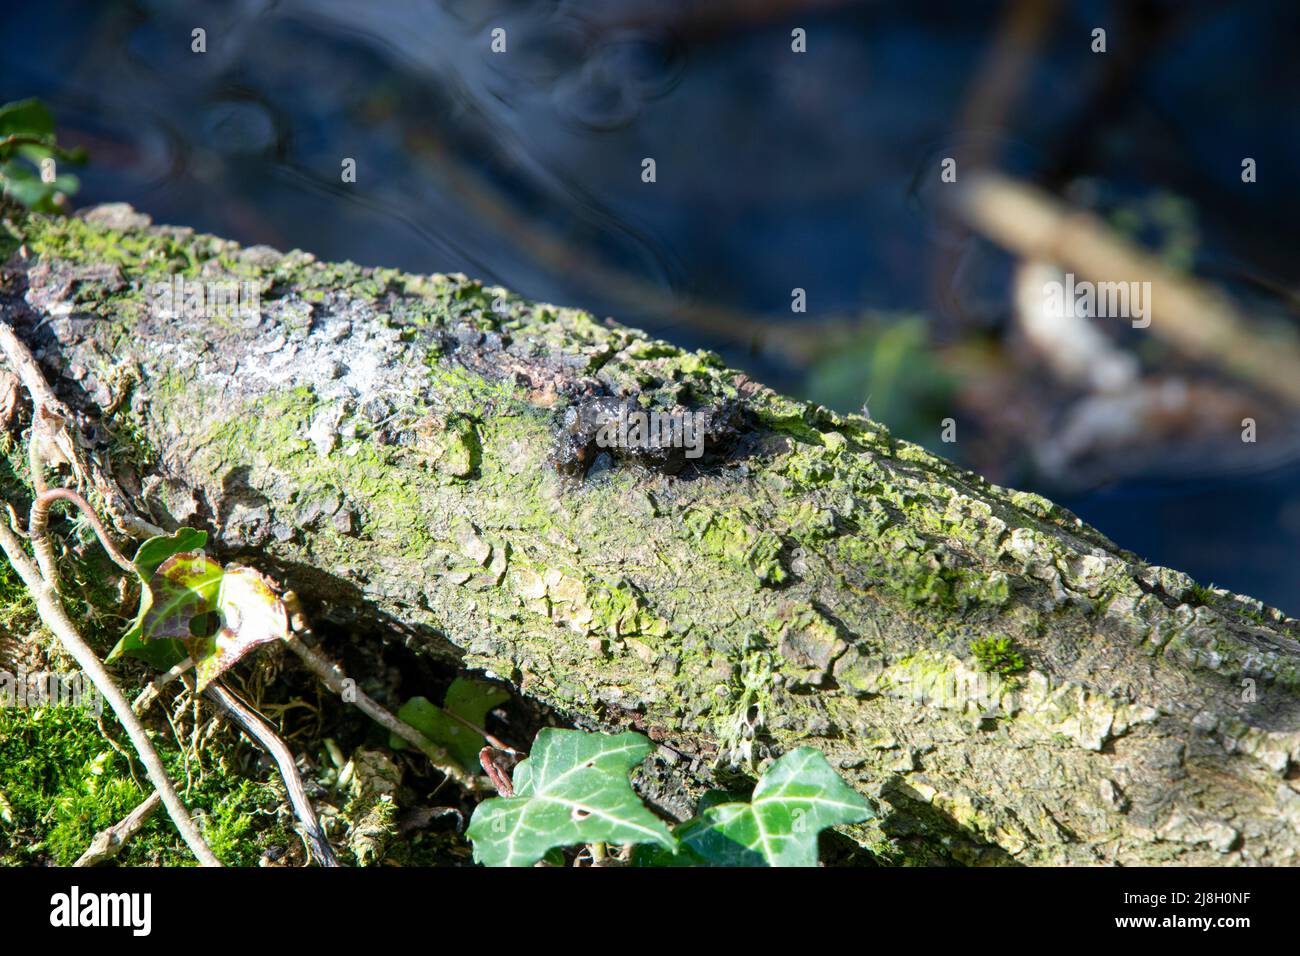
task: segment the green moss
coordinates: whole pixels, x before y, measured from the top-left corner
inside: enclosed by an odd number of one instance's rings
[[[16,651],[17,635],[26,634],[39,625],[34,604],[18,576],[8,562],[0,562],[0,651],[10,650],[3,645],[11,640],[15,642],[12,651]]]
[[[8,845],[3,854],[3,862],[14,865],[46,858],[61,865],[70,864],[86,847],[95,833],[119,820],[146,796],[128,775],[119,775],[115,752],[110,749],[91,717],[79,711],[61,708],[22,709],[6,708],[0,711],[0,794],[4,795],[6,811],[0,829]]]
[[[83,709],[49,706],[38,708],[0,708],[0,864],[71,863],[86,849],[93,835],[127,815],[152,789],[138,764],[132,766],[117,748],[131,749],[109,711],[99,720]],[[263,847],[273,842],[283,846],[298,839],[280,825],[277,811],[283,800],[277,785],[245,776],[239,768],[246,753],[234,735],[211,738],[197,758],[184,759],[168,732],[153,736],[170,776],[181,785],[182,797],[191,808],[215,851],[226,863],[254,864]],[[94,546],[83,557],[67,556],[61,564],[68,610],[92,646],[105,651],[118,637],[125,622],[117,612],[116,573]],[[8,564],[0,564],[0,629],[34,643],[22,649],[24,665],[33,670],[55,670],[62,655],[41,630],[30,598]],[[126,865],[190,864],[193,858],[163,812],[157,812],[119,858]],[[4,659],[20,650],[0,646],[0,667],[16,671],[16,664]],[[85,536],[78,521],[59,522],[62,533]],[[15,481],[8,469],[0,469],[0,484],[8,487]],[[114,670],[119,682],[129,682],[131,668]],[[114,736],[118,746],[105,739],[105,732]]]
[[[4,708],[0,716],[0,864],[19,865],[42,863],[69,865],[86,849],[95,834],[122,819],[149,794],[134,778],[148,782],[138,766],[134,768],[105,740],[93,714],[64,706],[30,709]],[[280,824],[277,809],[284,800],[276,785],[244,777],[232,770],[230,744],[210,743],[204,754],[187,769],[182,754],[158,741],[165,764],[217,856],[230,865],[255,865],[262,850],[271,844],[285,845],[298,839]],[[187,865],[194,859],[162,810],[153,815],[119,859],[125,865]],[[114,726],[109,715],[104,725]]]
[[[995,637],[990,636],[971,642],[970,649],[983,671],[996,674],[1006,677],[1026,669],[1026,661],[1014,648],[1010,639],[1006,637]]]
[[[425,356],[433,400],[443,404],[453,412],[479,419],[484,418],[488,407],[506,410],[518,406],[520,398],[517,387],[512,380],[489,381],[457,365],[440,361],[437,351],[428,351]]]
[[[477,435],[472,424],[465,419],[458,419],[458,425],[450,428],[445,450],[445,455],[440,465],[443,470],[455,477],[465,478],[471,476],[478,466],[481,450]]]
[[[96,226],[76,217],[59,218],[32,216],[23,225],[25,242],[32,253],[73,262],[115,263],[134,272],[145,274],[178,274],[197,277],[203,259],[201,246],[193,237],[181,238],[174,235],[158,235],[142,231],[123,232]]]
[[[803,541],[818,542],[834,537],[838,532],[835,515],[832,510],[820,507],[810,501],[798,501],[783,505],[779,514],[780,523],[787,533]]]
[[[1010,494],[1010,502],[1016,507],[1035,516],[1048,521],[1053,518],[1057,507],[1049,500],[1042,496],[1035,493],[1022,491],[1015,491]]]
[[[756,407],[755,411],[758,424],[776,433],[787,435],[800,442],[814,444],[820,441],[820,433],[810,422],[807,404],[784,398],[778,400],[774,398]]]
[[[392,467],[396,457],[407,452],[376,444],[370,437],[359,438],[344,451],[337,449],[324,456],[305,437],[320,404],[309,387],[300,387],[256,401],[235,418],[217,424],[201,442],[200,461],[216,470],[252,460],[254,470],[293,474],[302,490],[299,502],[303,508],[315,497],[344,494],[343,507],[361,509],[361,534],[408,533],[424,524],[429,514],[425,502],[432,498],[408,472]]]

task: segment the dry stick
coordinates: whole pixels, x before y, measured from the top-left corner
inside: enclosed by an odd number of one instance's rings
[[[34,407],[43,406],[58,414],[66,413],[66,406],[57,398],[27,346],[17,336],[9,322],[0,322],[0,347],[31,398]]]
[[[219,682],[207,684],[203,694],[220,706],[266,749],[275,762],[286,787],[292,807],[304,830],[304,834],[313,853],[323,867],[335,867],[339,865],[315,812],[307,796],[292,753],[284,742],[260,715]],[[193,678],[187,675],[186,683],[193,688]]]
[[[178,678],[189,669],[195,666],[195,662],[192,657],[187,657],[162,674],[155,677],[140,693],[132,704],[132,709],[138,716],[143,714],[160,695],[161,691],[169,684]]]
[[[286,642],[313,673],[331,690],[356,706],[379,724],[413,745],[426,755],[438,770],[464,788],[474,792],[482,788],[476,777],[466,773],[456,764],[447,751],[430,740],[416,729],[397,718],[367,695],[347,679],[341,668],[307,645],[295,634]]]
[[[125,730],[182,837],[204,866],[222,866],[206,843],[174,788],[143,726],[95,653],[83,640],[62,606],[54,583],[43,576],[25,552],[19,539],[5,523],[0,522],[0,546],[34,598],[42,621],[50,629],[107,701]]]
[[[1029,258],[1042,259],[1100,282],[1150,282],[1151,331],[1194,359],[1222,366],[1294,404],[1300,405],[1300,348],[1291,342],[1270,335],[1241,313],[1222,291],[1205,283],[1178,275],[1143,249],[1119,237],[1094,215],[1073,209],[1043,191],[994,173],[970,173],[956,193],[956,209],[967,224],[1007,249]]]
[[[73,867],[84,867],[95,866],[116,856],[130,839],[135,835],[160,804],[161,800],[160,794],[155,790],[124,819],[93,836],[88,849],[73,863]]]

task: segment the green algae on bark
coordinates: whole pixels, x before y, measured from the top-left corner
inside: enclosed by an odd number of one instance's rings
[[[138,507],[157,524],[205,526],[216,546],[276,574],[327,613],[383,618],[413,647],[492,672],[581,721],[645,730],[678,767],[747,769],[803,743],[815,746],[886,812],[852,834],[886,859],[965,862],[1300,863],[1298,624],[1253,599],[1201,588],[1181,573],[1148,565],[1042,497],[1003,489],[890,435],[882,424],[778,396],[706,353],[688,352],[578,310],[533,303],[458,275],[411,276],[156,227],[125,207],[102,207],[76,219],[27,218],[4,279],[3,306],[72,400],[91,410],[116,403],[151,469],[135,477]],[[569,410],[607,398],[665,411],[727,409],[725,435],[674,474],[632,457],[583,455],[574,475],[555,466]],[[262,292],[258,321],[167,317],[150,311],[148,289],[178,271],[195,280],[255,280]],[[986,672],[970,648],[988,637],[1008,640],[1028,666],[1015,675]]]

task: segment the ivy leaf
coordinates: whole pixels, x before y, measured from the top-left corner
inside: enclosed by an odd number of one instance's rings
[[[833,825],[860,822],[875,815],[870,803],[838,777],[819,750],[804,746],[784,755],[772,764],[759,782],[749,802],[715,803],[673,831],[681,850],[675,857],[655,849],[640,855],[638,864],[653,866],[765,866],[780,867],[817,866],[819,832]]]
[[[413,697],[404,704],[397,714],[399,719],[421,731],[425,736],[446,748],[463,768],[471,771],[478,766],[478,755],[485,742],[483,736],[448,714],[453,714],[476,727],[482,727],[488,711],[509,699],[509,693],[497,685],[487,682],[457,677],[445,694],[443,707],[439,707],[423,697]],[[393,733],[390,737],[390,746],[396,749],[406,749],[410,745]]]
[[[158,536],[147,540],[140,545],[133,561],[140,584],[141,595],[138,613],[131,625],[106,658],[106,662],[111,664],[125,655],[143,660],[158,670],[165,670],[184,660],[186,653],[183,644],[176,640],[157,640],[146,642],[143,636],[145,618],[154,603],[150,581],[160,565],[169,558],[177,554],[202,550],[207,540],[206,532],[182,527],[172,535]]]
[[[0,163],[0,190],[24,206],[42,212],[55,212],[58,208],[53,198],[59,193],[71,195],[79,189],[79,178],[70,174],[59,174],[51,182],[46,182],[35,168],[29,167],[16,158]],[[37,150],[48,155],[49,150]],[[34,161],[39,165],[40,156]]]
[[[140,610],[132,626],[109,655],[110,662],[127,653],[168,668],[188,655],[193,658],[199,691],[258,645],[288,638],[288,614],[270,580],[252,568],[241,567],[224,568],[199,550],[181,550],[187,546],[206,544],[206,533],[181,528],[175,535],[151,539],[142,544],[133,563],[142,581]]]
[[[632,732],[611,736],[548,728],[539,731],[530,757],[518,765],[514,774],[515,797],[489,799],[477,806],[466,834],[473,840],[475,860],[487,866],[531,866],[553,848],[595,842],[626,844],[655,843],[671,852],[675,844],[667,826],[644,806],[631,786],[628,775],[654,748],[646,737]]]
[[[164,561],[177,554],[189,551],[200,551],[205,547],[207,540],[207,532],[184,527],[169,536],[160,536],[148,539],[141,544],[133,561],[139,574],[146,583]]]
[[[288,638],[288,615],[269,579],[251,567],[224,568],[201,552],[185,552],[164,560],[149,583],[155,600],[143,619],[143,640],[180,639],[195,662],[195,673],[199,692],[258,645]]]

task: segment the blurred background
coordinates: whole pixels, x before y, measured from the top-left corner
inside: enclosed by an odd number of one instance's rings
[[[707,347],[771,386],[846,411],[859,410],[997,482],[1044,492],[1143,557],[1300,613],[1300,440],[1294,403],[1228,355],[1193,355],[1115,318],[1045,333],[1020,293],[1042,288],[1043,264],[1023,260],[952,219],[941,202],[940,163],[953,157],[960,177],[981,163],[1044,189],[1155,256],[1169,277],[1196,278],[1227,293],[1246,322],[1242,337],[1296,348],[1300,263],[1295,254],[1300,158],[1300,3],[1281,2],[849,2],[845,0],[588,0],[582,3],[467,0],[304,0],[197,3],[44,1],[7,9],[0,32],[0,102],[39,96],[56,116],[60,142],[89,151],[71,207],[126,200],[155,218],[240,240],[419,272],[461,271],[541,300],[587,308],[690,347]],[[1257,160],[1258,181],[1242,182],[1242,158]],[[345,157],[357,160],[356,183],[340,182]],[[206,30],[207,53],[191,52],[193,28]],[[656,182],[642,182],[643,158],[655,158]],[[1242,442],[1242,419],[1256,421],[1256,442]],[[505,29],[506,52],[492,52],[492,30]],[[806,53],[792,51],[792,30],[806,31]],[[944,418],[956,421],[956,442],[941,441]],[[804,289],[807,311],[792,311],[792,289]],[[1095,28],[1106,30],[1106,53],[1093,52]]]

